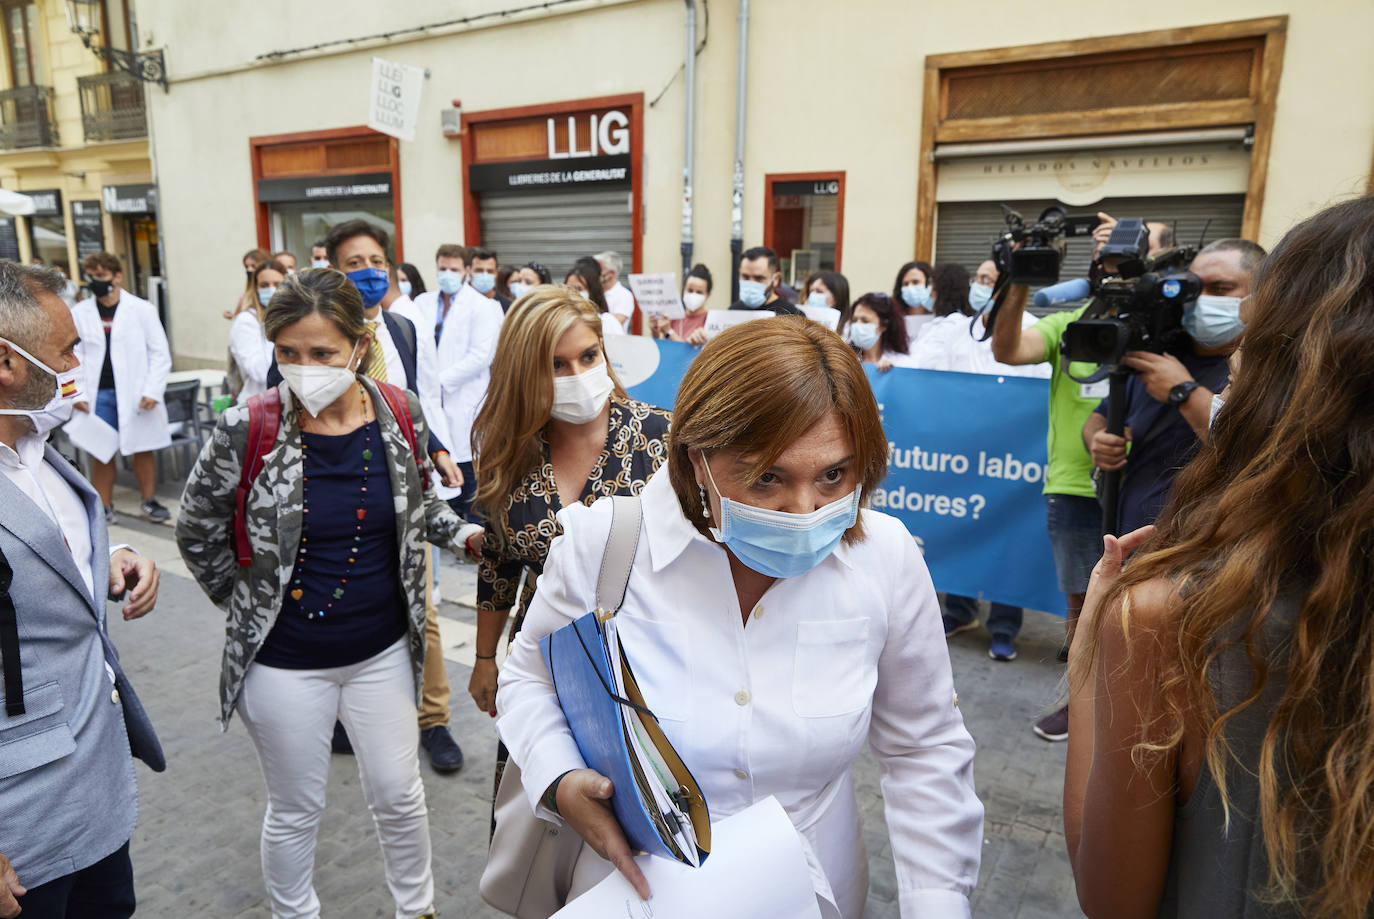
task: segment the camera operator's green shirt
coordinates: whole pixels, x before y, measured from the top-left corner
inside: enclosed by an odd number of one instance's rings
[[[1088,417],[1106,394],[1107,381],[1094,384],[1081,384],[1072,379],[1060,366],[1060,342],[1065,327],[1082,316],[1088,304],[1080,308],[1048,315],[1031,327],[1040,332],[1045,342],[1045,360],[1052,365],[1048,411],[1049,424],[1047,442],[1048,468],[1043,493],[1096,497],[1091,479],[1092,459],[1082,441],[1082,430]],[[1072,361],[1070,368],[1075,376],[1088,376],[1098,365]]]

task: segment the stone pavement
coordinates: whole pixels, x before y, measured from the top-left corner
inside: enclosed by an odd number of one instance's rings
[[[223,639],[223,618],[188,577],[175,549],[171,529],[123,515],[110,536],[154,557],[163,571],[160,601],[149,617],[128,624],[112,611],[109,628],[132,680],[160,733],[170,768],[160,776],[139,765],[140,817],[132,845],[141,917],[268,917],[257,849],[265,793],[253,748],[237,719],[223,735],[216,722],[218,673]],[[1061,668],[1054,663],[1063,625],[1051,616],[1028,612],[1016,662],[991,662],[982,631],[959,634],[949,644],[961,708],[977,744],[975,784],[986,807],[985,841],[979,883],[972,902],[974,916],[1035,918],[1080,917],[1064,849],[1059,805],[1066,747],[1039,740],[1028,726],[1057,700]],[[474,587],[473,569],[446,557],[443,566],[443,637],[453,695],[452,727],[468,758],[458,774],[444,777],[422,765],[430,815],[438,907],[448,917],[499,917],[478,897],[477,884],[486,855],[495,732],[490,717],[476,710],[466,694],[475,625],[470,603]],[[351,757],[333,757],[328,806],[320,831],[315,880],[326,916],[392,917],[376,840]],[[871,868],[871,889],[865,919],[896,919],[895,882],[875,761],[867,753],[854,768]],[[115,506],[134,510],[137,498],[121,487]]]

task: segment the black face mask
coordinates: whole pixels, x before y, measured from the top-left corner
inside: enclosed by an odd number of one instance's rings
[[[108,295],[113,289],[113,283],[109,280],[104,280],[90,279],[87,283],[88,288],[96,298],[102,298]]]

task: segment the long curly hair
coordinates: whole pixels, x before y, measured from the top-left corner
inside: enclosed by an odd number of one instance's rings
[[[1218,787],[1228,821],[1233,807],[1227,788],[1227,767],[1237,767],[1259,776],[1259,815],[1271,875],[1267,898],[1296,905],[1304,917],[1365,917],[1374,898],[1374,196],[1333,206],[1293,228],[1260,268],[1252,298],[1252,316],[1229,399],[1212,428],[1208,443],[1179,477],[1146,551],[1127,567],[1103,608],[1120,602],[1127,623],[1131,589],[1153,579],[1170,578],[1178,588],[1167,633],[1170,653],[1146,663],[1157,691],[1154,711],[1144,714],[1134,751],[1137,764],[1180,745],[1189,717],[1203,729],[1205,764]],[[1257,703],[1271,671],[1286,670],[1283,693],[1269,715],[1258,762],[1241,762],[1226,736],[1227,722]],[[1240,647],[1248,657],[1252,678],[1244,701],[1221,712],[1209,678],[1224,651]],[[1290,637],[1276,645],[1265,643],[1264,628],[1279,595],[1299,598]]]

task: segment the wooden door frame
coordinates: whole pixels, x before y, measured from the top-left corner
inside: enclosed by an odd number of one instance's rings
[[[1066,123],[1066,112],[1036,120],[1023,120],[1012,129],[1006,125],[966,126],[959,131],[958,142],[984,142],[1109,133],[1149,132],[1166,128],[1253,125],[1253,141],[1241,232],[1248,239],[1258,239],[1288,20],[1287,15],[1192,27],[929,56],[925,60],[918,170],[915,258],[929,261],[934,250],[937,173],[934,151],[938,140],[952,141],[957,138],[939,136],[944,71],[968,67],[1013,67],[1027,63],[1113,53],[1138,53],[1155,49],[1163,51],[1183,45],[1249,38],[1262,38],[1262,56],[1259,71],[1251,77],[1254,103],[1200,104],[1176,107],[1168,124],[1160,124],[1160,112],[1148,109],[1112,116],[1109,129],[1090,113],[1080,113],[1081,131]]]
[[[257,200],[259,182],[263,178],[261,164],[261,150],[266,147],[347,138],[386,136],[364,125],[350,127],[250,137],[249,141],[252,172],[252,201],[254,206],[258,247],[270,251],[269,203]],[[405,261],[403,251],[403,231],[399,143],[396,137],[389,137],[389,167],[393,210],[395,263]],[[324,169],[302,174],[308,176],[360,174],[356,169],[329,170]]]
[[[838,181],[837,206],[837,219],[835,253],[835,271],[841,273],[843,240],[846,170],[794,173],[768,173],[764,177],[763,245],[776,249],[773,245],[774,223],[773,189],[776,183],[803,181]]]

